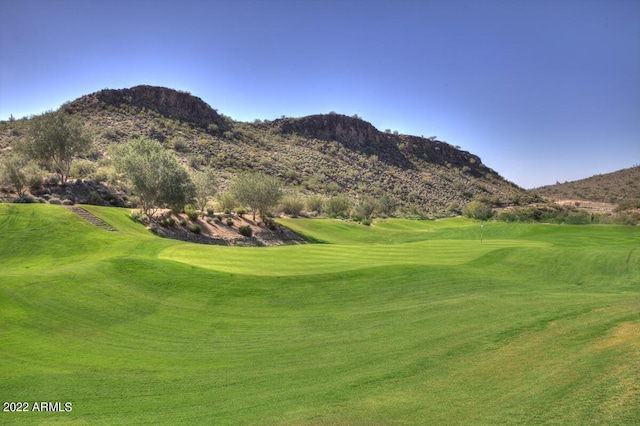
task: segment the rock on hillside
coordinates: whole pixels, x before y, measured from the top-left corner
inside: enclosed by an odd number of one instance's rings
[[[359,118],[351,117],[334,113],[323,115],[313,115],[300,118],[287,118],[276,120],[271,124],[280,128],[283,133],[296,134],[305,137],[338,142],[349,149],[369,156],[374,154],[378,160],[405,169],[415,169],[420,167],[415,160],[452,167],[464,168],[466,172],[471,172],[478,176],[489,173],[499,176],[495,172],[483,165],[479,157],[432,138],[393,134],[381,132],[371,124]]]
[[[166,117],[188,122],[203,127],[213,124],[223,128],[229,127],[227,121],[205,102],[201,99],[186,92],[160,87],[142,85],[127,89],[121,89],[115,90],[107,89],[84,96],[68,104],[65,108],[72,113],[107,106],[119,107],[123,105],[127,105],[156,112]]]

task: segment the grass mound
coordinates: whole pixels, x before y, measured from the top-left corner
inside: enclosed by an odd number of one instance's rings
[[[128,218],[126,210],[90,207],[93,212],[119,231],[111,232],[94,227],[59,205],[0,205],[0,360],[0,391],[3,401],[70,401],[72,412],[0,412],[2,424],[40,423],[93,424],[387,424],[498,424],[502,423],[631,424],[640,422],[640,248],[640,228],[607,226],[568,226],[486,223],[480,245],[479,224],[463,220],[432,222],[390,220],[367,227],[342,221],[288,220],[281,222],[326,244],[264,248],[210,247],[159,238]]]

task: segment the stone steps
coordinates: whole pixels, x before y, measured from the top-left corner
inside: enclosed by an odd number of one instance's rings
[[[99,218],[83,208],[74,204],[73,206],[68,206],[69,209],[90,223],[103,229],[110,231],[115,231],[117,230]]]

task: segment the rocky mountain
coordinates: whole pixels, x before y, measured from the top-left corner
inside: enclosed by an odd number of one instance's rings
[[[597,175],[584,179],[570,182],[558,183],[554,185],[540,187],[533,190],[538,194],[547,198],[559,200],[561,199],[582,200],[605,203],[617,204],[625,202],[640,202],[640,165],[610,173]]]
[[[224,191],[236,174],[248,171],[261,171],[280,177],[288,191],[303,195],[318,194],[326,198],[344,193],[356,200],[366,196],[377,197],[385,195],[395,202],[401,214],[436,217],[452,214],[472,199],[482,198],[496,206],[530,201],[536,196],[503,178],[498,173],[484,165],[479,157],[434,138],[426,138],[380,131],[360,118],[333,113],[249,123],[236,121],[219,113],[199,98],[188,93],[160,87],[138,86],[128,89],[112,90],[108,89],[84,96],[62,106],[66,112],[82,118],[92,133],[95,143],[95,150],[88,158],[93,165],[85,163],[84,178],[92,178],[99,181],[108,179],[109,160],[105,150],[109,145],[142,136],[157,140],[180,157],[186,166],[199,169],[209,165],[218,172],[220,191]],[[0,123],[0,149],[9,149],[12,142],[25,136],[24,127],[28,119]]]

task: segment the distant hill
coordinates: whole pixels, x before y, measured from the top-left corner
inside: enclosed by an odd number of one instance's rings
[[[69,113],[82,118],[92,132],[96,147],[89,159],[102,169],[110,164],[104,156],[107,146],[141,136],[157,140],[180,156],[185,164],[197,170],[207,165],[217,170],[222,191],[239,172],[262,171],[279,177],[290,191],[304,195],[319,194],[325,197],[346,193],[355,200],[365,196],[379,197],[385,194],[393,200],[402,212],[424,216],[440,216],[450,214],[474,198],[482,198],[497,205],[530,201],[534,196],[529,192],[506,180],[495,171],[485,166],[479,157],[433,137],[427,138],[381,131],[360,118],[333,113],[249,123],[236,121],[219,113],[199,98],[188,93],[160,87],[138,86],[129,89],[105,90],[84,96],[61,107]],[[24,125],[28,119],[0,123],[0,152],[9,148],[12,142],[24,136]]]
[[[584,179],[565,183],[545,186],[532,190],[541,196],[557,200],[561,199],[584,200],[617,204],[623,202],[635,202],[640,201],[640,166],[636,166],[610,173],[597,175]]]

